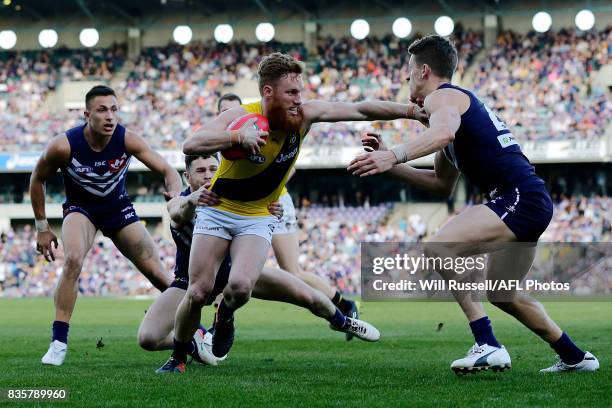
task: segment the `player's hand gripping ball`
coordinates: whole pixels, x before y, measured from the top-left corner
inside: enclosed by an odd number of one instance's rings
[[[254,154],[258,154],[261,146],[265,145],[267,139],[269,128],[269,124],[267,118],[256,113],[250,113],[239,117],[229,124],[226,130],[236,130],[240,131],[237,142],[238,144],[221,152],[224,158],[234,161],[247,158]]]

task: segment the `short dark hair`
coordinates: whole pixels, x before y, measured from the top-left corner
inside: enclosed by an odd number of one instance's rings
[[[458,57],[456,48],[450,40],[441,36],[435,35],[430,35],[415,41],[409,46],[408,50],[410,54],[414,55],[416,61],[420,64],[427,64],[432,70],[434,74],[442,78],[451,79],[457,66]]]
[[[278,80],[292,73],[299,74],[303,74],[303,64],[288,54],[283,54],[279,52],[275,52],[264,57],[259,64],[257,73],[258,75],[258,82],[260,93],[262,92],[265,85],[275,85]]]
[[[85,100],[86,108],[89,108],[89,104],[91,100],[98,96],[109,96],[111,95],[116,97],[115,91],[111,88],[107,86],[103,85],[97,85],[99,86],[94,86],[91,90],[86,93]]]
[[[222,102],[226,100],[229,101],[238,101],[241,105],[242,103],[241,98],[237,95],[233,93],[226,93],[220,97],[217,103],[217,111],[220,112]]]
[[[211,155],[186,155],[185,158],[185,170],[189,170],[191,165],[195,160],[200,159],[207,159],[211,157],[212,157],[217,160],[218,163],[220,160],[217,153],[215,153]]]

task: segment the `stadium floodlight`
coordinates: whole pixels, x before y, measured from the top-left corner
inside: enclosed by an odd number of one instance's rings
[[[215,27],[214,33],[214,37],[217,42],[222,43],[228,43],[232,40],[234,32],[232,27],[228,24],[220,24]]]
[[[44,48],[52,48],[57,44],[58,40],[58,35],[56,31],[52,29],[44,29],[39,33],[38,40],[40,45]]]
[[[444,37],[449,36],[454,30],[454,23],[451,17],[447,16],[441,16],[436,19],[434,25],[434,29],[437,34]]]
[[[190,27],[186,25],[178,25],[173,31],[173,38],[175,42],[181,45],[185,45],[191,41],[193,35],[192,31]]]
[[[275,29],[273,25],[267,22],[265,23],[261,23],[257,25],[255,32],[257,39],[262,42],[267,42],[271,41],[274,37],[275,33]]]
[[[549,13],[544,11],[540,11],[534,15],[532,19],[532,23],[533,29],[537,32],[542,33],[547,32],[550,28],[552,24],[552,19]]]
[[[94,28],[85,28],[80,32],[79,39],[82,45],[89,48],[94,47],[98,43],[99,39],[99,35],[98,31]]]
[[[583,9],[576,14],[575,19],[575,23],[578,29],[585,31],[589,30],[594,27],[595,21],[595,17],[592,11],[587,9]]]
[[[363,19],[357,19],[352,22],[350,28],[350,32],[353,37],[358,40],[361,40],[367,37],[370,31],[370,27],[368,22]]]
[[[17,39],[16,33],[14,31],[10,30],[6,30],[4,31],[0,31],[0,48],[7,50],[12,48],[16,45]]]
[[[412,29],[412,25],[409,19],[404,17],[400,17],[395,20],[392,25],[392,30],[395,36],[399,38],[405,38],[411,33]]]

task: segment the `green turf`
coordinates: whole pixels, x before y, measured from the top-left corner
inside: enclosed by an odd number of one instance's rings
[[[514,321],[489,307],[497,336],[508,348],[513,359],[513,370],[503,373],[488,372],[459,378],[449,370],[450,361],[462,356],[472,343],[471,335],[456,305],[449,303],[366,303],[362,317],[378,326],[383,336],[379,343],[345,342],[342,334],[330,331],[325,323],[304,311],[289,305],[253,301],[237,314],[237,340],[229,358],[219,367],[189,366],[185,375],[156,375],[153,371],[167,359],[168,352],[143,352],[136,344],[137,326],[150,300],[102,299],[80,298],[72,321],[68,357],[63,367],[41,366],[40,359],[48,347],[53,306],[51,299],[0,300],[0,387],[37,387],[66,388],[69,392],[68,404],[75,406],[140,406],[144,407],[193,406],[237,407],[256,406],[358,406],[362,407],[381,406],[481,406],[485,407],[532,406],[611,406],[612,370],[609,362],[612,356],[612,303],[545,303],[551,315],[581,345],[596,354],[603,366],[596,374],[541,375],[537,370],[554,363],[554,352]],[[101,336],[105,346],[97,350],[96,343]],[[18,404],[3,401],[0,405],[11,407]]]

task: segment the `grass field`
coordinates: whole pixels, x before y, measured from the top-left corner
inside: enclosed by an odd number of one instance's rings
[[[612,372],[610,361],[612,357],[612,302],[546,303],[550,313],[578,342],[599,357],[602,367],[596,374],[541,375],[538,370],[554,363],[554,352],[511,319],[489,307],[497,336],[508,348],[513,359],[513,369],[504,373],[487,372],[458,378],[449,368],[450,362],[464,354],[474,341],[456,305],[449,303],[368,303],[364,305],[363,318],[378,326],[383,336],[379,343],[345,342],[342,334],[330,331],[325,322],[291,305],[253,301],[237,314],[237,339],[230,356],[220,367],[189,366],[185,375],[156,375],[153,371],[167,359],[169,352],[143,352],[136,344],[137,327],[150,300],[82,298],[78,302],[71,326],[68,358],[62,367],[41,366],[40,359],[48,347],[53,309],[52,299],[0,300],[0,388],[66,388],[69,394],[68,402],[60,405],[87,406],[141,406],[145,407],[192,406],[362,406],[481,406],[485,407],[532,406],[611,406]],[[105,346],[99,349],[95,345],[101,336]],[[0,401],[0,405],[11,407],[19,404]],[[445,323],[438,332],[438,323]]]

